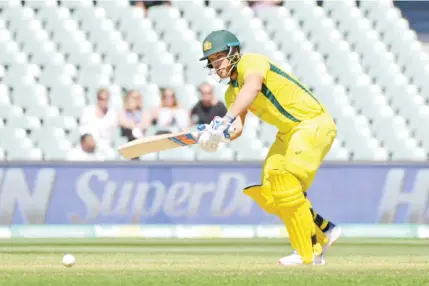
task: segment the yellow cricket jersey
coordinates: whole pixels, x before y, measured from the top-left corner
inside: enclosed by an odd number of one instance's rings
[[[259,54],[243,54],[237,66],[238,75],[236,80],[230,82],[229,86],[225,94],[225,101],[228,108],[235,100],[241,88],[244,84],[245,79],[248,75],[257,73],[264,77],[263,85],[260,92],[248,110],[267,123],[276,126],[282,132],[286,132],[304,120],[313,118],[325,112],[321,103],[319,103],[310,90],[302,84],[293,76],[287,73],[273,63],[266,56]]]

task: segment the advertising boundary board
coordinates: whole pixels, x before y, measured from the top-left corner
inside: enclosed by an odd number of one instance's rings
[[[245,187],[260,183],[260,163],[214,162],[175,163],[171,162],[19,162],[3,162],[0,166],[0,225],[6,226],[29,225],[67,225],[71,227],[97,225],[133,225],[149,227],[158,225],[187,226],[202,225],[217,226],[242,225],[250,228],[254,225],[282,225],[277,217],[267,214],[242,192]],[[326,163],[322,167],[308,193],[314,208],[318,213],[340,225],[425,225],[429,223],[429,164],[395,163]]]

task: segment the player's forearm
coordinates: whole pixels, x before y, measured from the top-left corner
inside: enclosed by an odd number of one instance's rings
[[[247,112],[246,110],[245,112],[241,113],[233,123],[232,126],[235,131],[231,134],[230,140],[232,141],[240,137],[242,133],[244,126],[245,119]]]
[[[252,84],[245,85],[247,84],[245,84],[238,94],[234,103],[232,104],[227,113],[227,116],[231,118],[237,118],[239,114],[246,111],[254,101],[260,90],[260,89],[261,88],[256,85]]]

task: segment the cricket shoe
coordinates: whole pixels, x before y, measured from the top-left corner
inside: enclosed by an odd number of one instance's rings
[[[314,258],[313,264],[316,265],[324,265],[326,262],[324,256],[324,254],[334,242],[338,240],[338,239],[341,235],[341,228],[337,226],[334,226],[325,233],[328,238],[328,243],[322,248],[322,252],[320,255],[316,255]],[[303,262],[301,258],[298,254],[296,250],[294,250],[294,251],[291,255],[283,257],[279,259],[278,264],[283,265],[299,265],[303,264]]]

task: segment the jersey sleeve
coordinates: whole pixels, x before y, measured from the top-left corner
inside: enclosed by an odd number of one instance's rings
[[[242,78],[243,83],[249,74],[258,74],[266,78],[266,76],[270,68],[270,66],[269,62],[265,56],[261,55],[248,55],[250,56],[243,57],[240,61],[239,65],[238,66],[238,73]]]
[[[236,94],[235,93],[234,88],[233,90],[232,86],[229,86],[225,92],[225,95],[224,95],[226,107],[228,110],[230,106],[231,106],[235,99]]]

